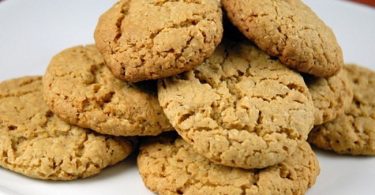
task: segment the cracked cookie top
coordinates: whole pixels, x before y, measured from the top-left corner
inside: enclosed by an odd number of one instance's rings
[[[337,75],[327,78],[322,78],[310,76],[304,76],[306,82],[313,99],[315,109],[314,113],[315,117],[315,121],[314,125],[320,125],[324,123],[332,121],[340,115],[344,113],[344,110],[349,108],[352,102],[353,98],[353,94],[351,82],[348,78],[346,70],[342,69]]]
[[[343,67],[348,73],[348,77],[353,86],[353,92],[354,96],[353,101],[350,106],[345,112],[345,114],[341,115],[333,121],[314,128],[309,136],[309,142],[320,148],[333,151],[341,154],[362,155],[375,155],[375,77],[375,72],[371,70],[355,65],[347,65]]]
[[[85,128],[90,128],[100,133],[119,136],[131,136],[154,135],[160,134],[161,132],[171,130],[172,128],[162,110],[157,99],[156,82],[150,81],[133,84],[122,81],[114,77],[106,66],[102,57],[94,46],[79,46],[64,50],[52,59],[43,79],[44,91],[44,97],[50,109],[60,117],[70,123]]]
[[[131,142],[123,138],[115,138],[98,135],[88,130],[70,125],[62,121],[49,110],[42,97],[42,81],[41,77],[25,77],[17,79],[0,82],[0,166],[33,178],[53,180],[70,180],[88,177],[97,174],[104,168],[120,161],[130,154],[133,146]]]
[[[245,168],[262,168],[277,164],[292,154],[297,146],[298,141],[305,140],[313,125],[314,120],[312,99],[301,75],[289,69],[270,57],[248,42],[238,43],[224,41],[217,49],[214,54],[201,65],[191,71],[159,81],[158,86],[158,95],[159,101],[165,113],[172,125],[185,140],[199,153],[216,163],[231,166]]]
[[[145,184],[150,190],[159,194],[184,194],[189,195],[204,194],[208,195],[227,194],[235,195],[252,194],[305,194],[308,188],[313,185],[320,171],[319,164],[315,155],[309,145],[304,141],[298,145],[295,152],[283,162],[271,167],[259,170],[248,170],[237,168],[233,168],[220,165],[216,165],[194,151],[186,142],[179,138],[175,139],[171,138],[154,138],[154,140],[149,141],[142,145],[138,157],[138,168]]]
[[[155,79],[171,76],[191,69],[200,64],[208,57],[212,54],[215,48],[221,40],[223,32],[222,21],[222,15],[219,0],[121,0],[100,17],[95,33],[96,46],[103,55],[106,61],[108,66],[116,77],[120,79],[132,82]]]
[[[222,0],[222,3],[230,19],[246,37],[253,41],[263,50],[272,56],[278,57],[282,63],[301,72],[308,73],[320,77],[327,77],[335,75],[339,70],[343,64],[343,54],[334,34],[330,28],[306,5],[300,0],[280,0],[276,1],[272,0]]]

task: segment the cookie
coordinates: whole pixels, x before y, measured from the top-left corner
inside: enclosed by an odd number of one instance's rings
[[[229,166],[245,168],[263,168],[279,163],[292,154],[300,140],[306,140],[309,132],[313,126],[314,118],[313,112],[314,108],[310,93],[301,75],[289,69],[267,55],[246,41],[241,41],[244,43],[224,42],[209,59],[192,71],[187,72],[180,75],[162,80],[158,84],[158,95],[159,101],[165,113],[172,125],[185,140],[199,153],[216,163]]]
[[[306,82],[313,99],[315,109],[314,113],[315,117],[315,125],[320,125],[324,123],[332,121],[340,115],[343,114],[345,109],[349,108],[352,102],[353,98],[353,93],[351,83],[348,78],[346,71],[343,68],[337,75],[327,78],[322,78],[305,75],[304,77]]]
[[[342,51],[331,29],[306,5],[300,0],[275,1],[271,0],[265,0],[261,1],[257,0],[221,0],[222,3],[230,19],[246,37],[253,41],[263,50],[272,56],[278,57],[282,63],[301,72],[308,73],[320,77],[327,77],[335,75],[339,70],[343,64],[343,56]]]
[[[16,79],[5,81],[0,84],[0,166],[5,168],[33,178],[49,180],[72,180],[80,178],[85,178],[97,174],[104,168],[114,164],[122,160],[130,154],[132,150],[132,142],[123,138],[115,138],[98,135],[88,130],[70,125],[62,121],[49,110],[42,97],[42,81],[41,77],[24,77]]]
[[[349,78],[353,83],[353,89],[354,97],[353,102],[345,113],[333,121],[314,128],[314,129],[309,136],[309,142],[320,148],[333,151],[340,154],[363,155],[375,155],[375,76],[375,72],[371,70],[355,65],[345,66]]]
[[[168,1],[164,0],[123,0],[118,2],[110,9],[100,17],[95,33],[96,46],[103,55],[109,67],[112,71],[114,75],[120,79],[132,82],[161,78],[171,76],[191,69],[200,64],[208,57],[212,54],[215,48],[221,40],[223,32],[222,21],[222,13],[219,0],[195,0],[191,1],[181,0]]]
[[[184,194],[188,195],[203,194],[229,194],[233,195],[252,194],[286,194],[284,195],[304,194],[314,183],[320,171],[319,164],[315,155],[308,144],[304,141],[299,145],[294,153],[283,162],[271,167],[259,170],[248,170],[237,168],[233,168],[214,164],[202,156],[196,153],[186,142],[179,138],[175,140],[170,138],[149,141],[142,146],[138,158],[138,168],[145,184],[150,190],[159,194]]]
[[[128,83],[120,80],[114,77],[106,66],[103,58],[94,46],[79,46],[67,49],[56,55],[51,61],[43,79],[44,91],[44,96],[47,104],[53,112],[66,121],[84,128],[90,128],[100,133],[119,136],[127,136],[156,135],[172,129],[159,104],[157,99],[156,88],[156,82],[146,82],[135,84]]]

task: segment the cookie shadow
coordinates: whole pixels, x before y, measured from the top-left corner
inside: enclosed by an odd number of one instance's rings
[[[321,157],[333,159],[372,159],[373,157],[374,156],[359,155],[341,154],[339,154],[333,151],[324,150],[316,147],[312,145],[311,146],[314,151],[318,156],[319,157]]]
[[[108,179],[111,178],[121,175],[122,175],[129,171],[137,168],[136,162],[137,154],[133,153],[133,154],[123,161],[113,166],[109,167],[108,167],[102,171],[102,172],[95,176],[84,179],[81,180],[81,183],[86,183],[95,182]]]

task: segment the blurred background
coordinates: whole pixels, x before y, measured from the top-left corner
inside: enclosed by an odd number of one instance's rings
[[[353,1],[364,4],[375,7],[375,0],[351,0]]]

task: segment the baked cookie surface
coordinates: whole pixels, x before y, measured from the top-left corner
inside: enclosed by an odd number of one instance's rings
[[[249,169],[254,168],[262,168],[276,164],[282,161],[293,153],[299,141],[307,139],[307,136],[313,125],[314,120],[311,96],[300,74],[290,70],[246,41],[242,44],[231,42],[225,42],[217,48],[214,54],[201,65],[191,71],[159,81],[158,86],[158,96],[160,104],[172,125],[183,138],[199,153],[214,162],[219,164]]]
[[[304,76],[307,85],[311,94],[314,104],[315,109],[314,113],[315,117],[315,125],[320,125],[324,123],[332,121],[340,115],[344,113],[344,110],[348,109],[352,102],[353,98],[353,94],[351,82],[348,77],[345,69],[342,69],[337,75],[327,78],[322,78],[310,76]]]
[[[344,66],[352,83],[353,81],[353,89],[354,97],[353,102],[345,113],[333,121],[314,128],[314,129],[309,136],[309,142],[320,148],[334,151],[341,154],[362,155],[375,155],[375,77],[375,72],[371,70],[355,65]]]
[[[119,136],[131,136],[156,135],[168,130],[172,129],[157,100],[156,83],[151,81],[133,84],[122,81],[114,77],[111,72],[105,65],[103,58],[94,46],[79,46],[67,49],[58,54],[52,59],[43,79],[44,91],[44,97],[50,109],[60,117],[70,123],[85,128],[90,128],[100,133]]]
[[[295,152],[283,162],[277,165],[260,170],[248,170],[237,168],[233,168],[214,164],[194,151],[183,139],[163,138],[159,139],[155,138],[142,145],[138,157],[138,168],[145,184],[150,190],[159,194],[184,194],[188,195],[205,194],[229,194],[233,195],[252,194],[286,194],[284,195],[304,194],[314,183],[320,171],[319,164],[315,155],[306,141],[302,141],[297,147]]]
[[[262,50],[266,51],[269,55],[278,57],[282,63],[301,72],[308,73],[320,77],[327,77],[335,75],[343,65],[343,56],[342,51],[331,29],[306,5],[300,0],[284,0],[280,1],[266,0],[258,1],[260,0],[222,0],[222,4],[226,11],[229,18],[245,36],[256,43]]]
[[[203,62],[205,58],[209,57],[221,40],[223,32],[222,21],[222,15],[219,0],[176,0],[172,1],[160,0],[122,0],[117,3],[110,9],[100,17],[95,33],[96,46],[103,55],[109,67],[115,76],[123,80],[134,82],[144,80],[156,79],[171,76],[192,69]]]
[[[133,146],[131,142],[122,138],[115,138],[98,135],[88,130],[69,125],[61,120],[51,112],[43,101],[42,86],[42,81],[41,77],[25,77],[6,81],[0,83],[0,166],[27,176],[40,179],[57,180],[70,180],[88,177],[97,174],[104,168],[114,164],[122,160],[130,154]]]

